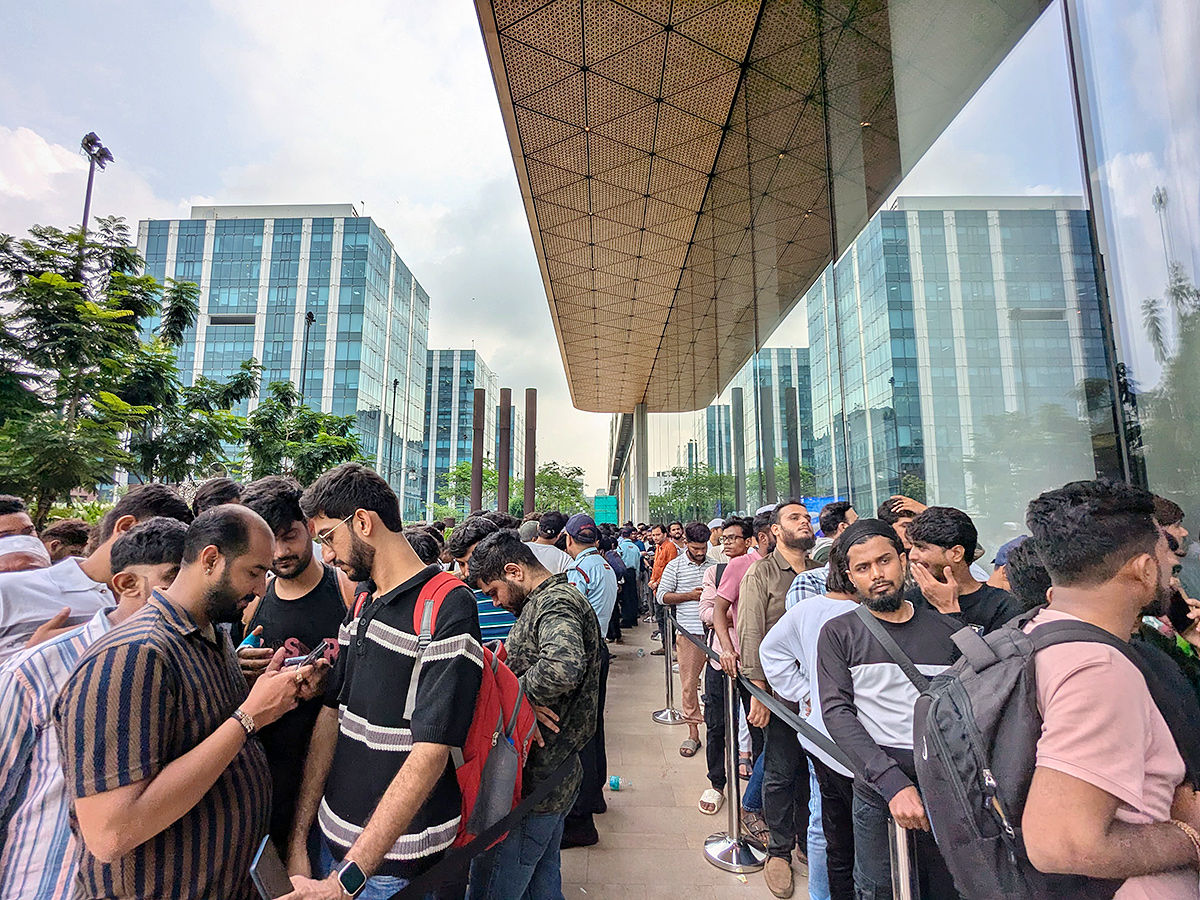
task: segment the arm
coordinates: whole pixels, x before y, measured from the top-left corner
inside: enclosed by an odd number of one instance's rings
[[[0,821],[8,822],[11,818],[14,803],[29,772],[29,766],[36,744],[37,734],[32,716],[33,696],[19,671],[14,670],[6,674],[0,683]]]
[[[1114,818],[1119,802],[1116,797],[1087,782],[1053,769],[1038,766],[1033,775],[1022,820],[1025,845],[1030,860],[1038,870],[1049,873],[1079,874],[1097,878],[1126,878],[1197,866],[1197,853],[1189,838],[1178,828],[1168,823],[1135,825],[1119,822]],[[1181,819],[1194,827],[1200,827],[1193,799],[1190,811],[1182,814]],[[1071,810],[1071,815],[1063,816],[1062,810]],[[1185,784],[1180,790],[1192,791]]]
[[[721,667],[726,674],[736,677],[738,669],[739,655],[734,647],[730,634],[731,626],[729,616],[730,608],[730,601],[723,597],[718,591],[714,601],[713,616],[713,627],[721,648]]]
[[[75,798],[75,808],[81,835],[89,850],[102,862],[112,863],[168,828],[194,807],[210,789],[245,744],[246,734],[241,725],[231,718],[190,751],[166,764],[150,776],[106,790]],[[240,707],[260,726],[272,723],[296,705],[299,686],[293,671],[279,672],[285,652],[281,650],[276,655],[271,668],[260,677]],[[116,715],[119,697],[108,700],[109,710]],[[154,726],[154,721],[145,718],[136,725],[142,729]],[[117,739],[135,736],[127,732]],[[102,655],[91,662],[107,660]],[[152,763],[144,769],[153,769],[156,763]]]
[[[541,650],[538,658],[522,675],[519,679],[526,694],[532,703],[539,706],[546,706],[555,699],[575,689],[586,675],[587,662],[584,652],[583,629],[577,617],[566,611],[552,611],[537,622],[538,643]]]
[[[759,656],[764,672],[773,691],[785,699],[799,703],[809,696],[809,680],[800,655],[799,616],[793,614],[794,610],[786,614],[766,635],[760,645]]]
[[[336,707],[324,706],[319,712],[309,744],[290,838],[287,864],[289,873],[309,877],[311,872],[307,848],[307,838],[316,816],[332,764],[338,735],[338,711]]]

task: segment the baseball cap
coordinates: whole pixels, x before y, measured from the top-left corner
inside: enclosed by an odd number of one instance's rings
[[[543,514],[538,523],[538,534],[548,539],[556,539],[562,531],[567,520],[565,515],[560,512],[552,511]]]
[[[711,520],[708,524],[710,531],[719,528],[723,528],[724,520],[718,517]]]
[[[1028,539],[1028,535],[1021,535],[1003,544],[997,551],[996,555],[992,561],[993,566],[1003,566],[1007,564],[1007,559],[1012,550],[1021,545],[1024,541]]]
[[[568,519],[565,526],[566,533],[578,542],[586,544],[595,543],[599,541],[599,532],[593,518],[584,513],[578,513]]]
[[[522,541],[527,542],[532,541],[536,538],[538,531],[538,522],[534,520],[530,520],[521,524],[517,530]]]

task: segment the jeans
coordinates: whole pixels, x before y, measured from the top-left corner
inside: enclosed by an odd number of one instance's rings
[[[765,760],[765,754],[760,753],[756,760],[752,770],[752,775],[747,784],[743,795],[742,806],[745,811],[761,813],[763,808],[762,786]]]
[[[830,887],[826,861],[826,841],[823,827],[821,794],[814,767],[810,759],[809,771],[810,787],[809,816],[807,833],[808,877],[809,894],[810,900],[831,900]]]
[[[542,815],[531,815],[511,830],[500,844],[474,859],[471,864],[467,900],[564,900],[561,881],[560,849],[565,813]]]
[[[842,775],[816,759],[810,759],[820,789],[821,799],[821,814],[826,847],[825,854],[830,896],[833,900],[855,900],[854,872],[855,852],[854,828],[852,811],[853,803],[853,779]]]
[[[408,885],[409,880],[396,876],[375,875],[367,879],[366,884],[358,896],[358,900],[389,900],[396,893]],[[332,872],[335,866],[342,861],[334,858],[332,851],[327,842],[322,838],[320,847],[319,870],[322,877],[328,877]],[[429,894],[426,900],[436,900],[437,895]]]
[[[855,854],[854,871],[855,894],[858,900],[892,900],[893,892],[888,824],[891,818],[887,804],[876,794],[868,798],[863,791],[855,790],[853,797],[853,821],[855,846],[861,850]],[[951,877],[931,832],[915,831],[913,860],[917,867],[920,900],[959,900]]]
[[[793,848],[800,844],[800,851],[806,853],[809,794],[809,781],[807,759],[794,731],[777,716],[771,716],[765,728],[763,795],[763,815],[770,832],[768,851],[770,857],[790,859]]]

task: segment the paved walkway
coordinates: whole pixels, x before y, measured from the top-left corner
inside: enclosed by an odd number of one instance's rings
[[[665,706],[664,658],[649,655],[654,646],[649,639],[653,626],[642,624],[624,633],[625,644],[608,646],[613,653],[606,705],[606,737],[609,774],[624,777],[631,785],[617,793],[604,789],[609,811],[594,818],[601,836],[597,846],[562,851],[563,890],[568,900],[773,900],[759,872],[745,876],[746,882],[711,865],[702,854],[707,835],[725,830],[727,819],[724,808],[715,817],[701,814],[696,803],[707,785],[704,747],[691,760],[680,757],[677,747],[687,737],[687,726],[664,727],[653,722],[650,713]],[[795,898],[807,898],[807,884],[798,870]],[[637,648],[642,647],[647,655],[637,658]]]

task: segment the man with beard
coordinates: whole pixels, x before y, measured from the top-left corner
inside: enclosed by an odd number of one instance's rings
[[[918,790],[913,758],[913,712],[919,691],[855,609],[825,623],[817,640],[817,666],[821,711],[828,733],[854,764],[852,813],[855,854],[853,877],[858,897],[891,898],[892,879],[888,845],[888,820],[916,832],[916,864],[920,879],[920,896],[926,900],[952,900],[958,896],[932,834]],[[892,527],[878,520],[862,519],[849,526],[838,539],[847,559],[848,577],[858,599],[922,674],[930,678],[950,666],[958,654],[950,636],[962,626],[958,620],[924,607],[916,607],[903,596],[908,563],[902,542]]]
[[[301,504],[321,544],[325,561],[340,568],[355,583],[369,580],[376,586],[373,600],[355,606],[339,634],[340,651],[311,738],[289,844],[288,866],[295,889],[289,898],[387,898],[436,864],[455,839],[461,814],[461,797],[450,752],[465,745],[482,679],[483,658],[478,611],[473,593],[462,583],[447,591],[437,611],[417,676],[416,665],[421,621],[416,608],[423,587],[440,572],[440,566],[423,564],[404,536],[398,498],[381,475],[358,463],[344,463],[321,476],[302,495]],[[306,845],[312,822],[318,821],[322,837],[318,880],[314,880]],[[412,678],[418,677],[414,705],[409,709],[409,689]]]
[[[250,739],[259,728],[276,720],[307,695],[312,668],[281,670],[285,652],[279,652],[248,693],[229,636],[218,624],[235,622],[254,595],[263,593],[273,554],[273,536],[263,518],[242,506],[216,506],[195,519],[185,534],[181,570],[168,592],[155,591],[143,609],[97,640],[82,657],[56,702],[55,717],[67,793],[73,804],[72,830],[81,844],[78,893],[91,898],[252,898],[255,892],[248,871],[256,846],[267,830],[271,795],[269,771],[260,743]]]
[[[561,898],[560,843],[565,820],[584,777],[579,755],[594,733],[597,720],[603,642],[598,619],[580,592],[568,583],[565,574],[551,574],[513,531],[504,531],[485,537],[476,547],[470,559],[471,576],[494,603],[517,616],[506,643],[507,660],[538,715],[541,737],[531,750],[523,778],[523,791],[527,796],[567,760],[574,759],[571,772],[497,847],[472,861],[469,900],[508,900],[522,897]]]
[[[1098,642],[1071,642],[1043,648],[1034,656],[1038,710],[1042,718],[1034,771],[1022,818],[1024,843],[1030,860],[1040,871],[1125,880],[1114,897],[1178,900],[1197,898],[1197,831],[1200,827],[1200,807],[1175,739],[1140,670],[1119,648]],[[1026,520],[1051,579],[1050,602],[1026,627],[1034,631],[1046,622],[1081,621],[1097,627],[1126,642],[1142,613],[1161,613],[1170,594],[1169,580],[1174,558],[1165,535],[1155,521],[1152,495],[1122,482],[1075,482],[1042,494],[1029,504]]]
[[[237,651],[243,673],[251,685],[269,664],[276,650],[286,647],[289,657],[303,656],[323,645],[327,648],[324,659],[336,659],[338,631],[354,598],[353,585],[337,569],[316,558],[308,525],[300,506],[301,486],[294,478],[269,475],[245,487],[241,503],[264,518],[274,534],[273,578],[261,599],[255,605],[246,630],[261,639],[261,646],[243,645]],[[260,737],[271,769],[273,796],[270,833],[281,853],[285,853],[310,736],[322,703],[314,696],[274,723],[260,730]]]
[[[769,688],[759,657],[760,642],[785,613],[787,592],[797,575],[815,566],[807,555],[816,543],[808,511],[800,500],[790,499],[779,503],[772,512],[771,532],[776,542],[775,549],[750,567],[740,585],[736,624],[741,673],[764,690]],[[764,730],[763,814],[770,832],[764,879],[775,897],[790,898],[795,887],[790,863],[792,850],[798,843],[802,861],[806,861],[806,828],[809,800],[809,773],[805,756],[791,728],[771,715],[762,703],[752,698],[747,722]]]

